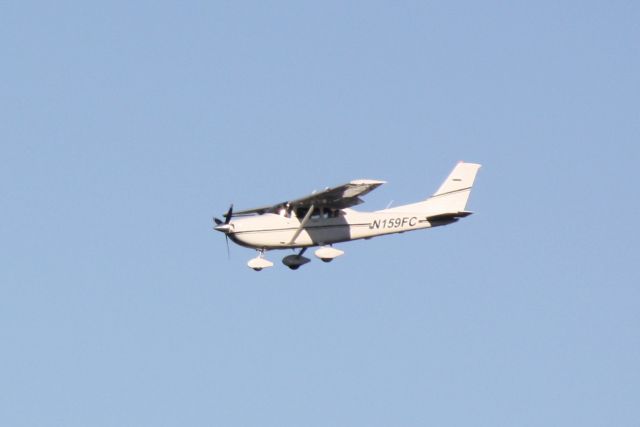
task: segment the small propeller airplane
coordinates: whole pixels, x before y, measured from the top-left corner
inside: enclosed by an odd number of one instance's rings
[[[268,206],[234,212],[232,205],[224,216],[224,221],[214,217],[214,229],[225,234],[226,238],[241,246],[257,249],[258,256],[248,261],[247,265],[257,271],[274,265],[264,257],[266,251],[276,249],[301,249],[298,253],[283,257],[282,263],[294,271],[311,260],[303,255],[308,248],[319,246],[314,255],[326,263],[345,253],[331,245],[337,243],[360,239],[368,239],[383,235],[447,225],[473,213],[465,210],[476,175],[481,165],[472,163],[459,162],[439,188],[431,197],[419,202],[371,212],[355,211],[352,207],[364,202],[360,197],[383,185],[385,181],[361,179],[315,193],[305,197]]]

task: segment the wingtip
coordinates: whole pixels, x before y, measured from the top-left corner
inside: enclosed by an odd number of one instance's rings
[[[355,180],[351,181],[351,184],[360,185],[372,185],[376,184],[380,185],[386,183],[387,182],[382,180],[364,179],[357,179],[359,180]]]

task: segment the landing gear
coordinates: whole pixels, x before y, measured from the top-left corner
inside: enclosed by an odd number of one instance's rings
[[[283,258],[282,263],[288,267],[292,270],[297,270],[301,266],[311,261],[310,259],[303,256],[303,254],[307,248],[303,248],[299,253],[287,256]]]
[[[282,259],[283,264],[292,270],[297,270],[302,266],[310,262],[310,259],[302,255],[306,252],[307,248],[302,248],[297,254],[295,253],[287,256]],[[266,250],[264,249],[258,249],[258,256],[248,261],[247,265],[255,271],[259,271],[273,266],[272,262],[264,258]],[[334,248],[330,246],[323,246],[315,251],[315,256],[327,263],[340,256],[345,252]]]
[[[324,246],[315,251],[315,256],[322,260],[322,261],[326,263],[330,262],[337,257],[343,255],[344,251],[328,246]]]
[[[262,269],[272,267],[273,263],[265,259],[264,258],[265,249],[258,249],[258,256],[248,261],[247,265],[251,268],[256,271],[261,271]]]

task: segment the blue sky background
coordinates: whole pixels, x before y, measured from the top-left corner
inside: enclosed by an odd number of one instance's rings
[[[0,198],[0,426],[425,426],[640,425],[640,285],[637,218],[640,214],[638,179],[640,118],[640,5],[634,1],[500,2],[43,2],[15,1],[0,5]],[[434,191],[458,159],[483,163],[469,207],[478,213],[450,227],[339,245],[347,254],[328,266],[316,260],[294,273],[279,264],[286,251],[268,254],[276,267],[256,274],[244,265],[254,252],[234,246],[228,261],[223,236],[211,230],[211,215],[221,215],[233,201],[239,209],[280,201],[356,178],[387,179],[388,184],[366,197],[369,210],[422,199]]]

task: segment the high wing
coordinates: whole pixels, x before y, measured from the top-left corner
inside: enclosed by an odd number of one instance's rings
[[[233,216],[242,216],[255,214],[274,213],[279,212],[282,208],[293,209],[314,207],[314,209],[322,208],[327,209],[341,209],[348,208],[363,203],[363,201],[360,197],[370,192],[386,182],[377,180],[368,180],[362,179],[352,181],[342,185],[317,192],[305,197],[284,202],[269,206],[265,206],[257,208],[233,212]]]

